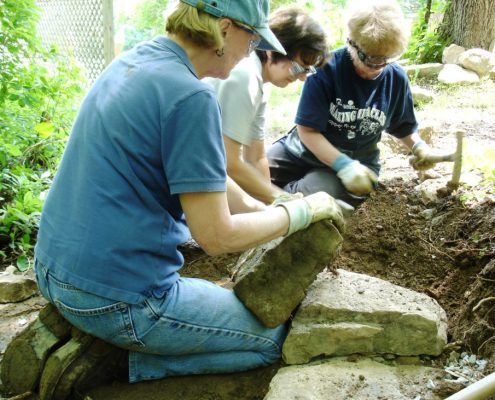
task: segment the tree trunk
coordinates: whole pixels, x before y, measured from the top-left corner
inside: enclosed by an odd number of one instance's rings
[[[425,8],[426,8],[424,19],[425,25],[428,25],[430,20],[431,15],[432,1],[433,0],[427,0]]]
[[[448,41],[467,48],[478,48],[489,49],[491,43],[495,38],[495,0],[452,0],[445,13],[440,30],[440,35]]]

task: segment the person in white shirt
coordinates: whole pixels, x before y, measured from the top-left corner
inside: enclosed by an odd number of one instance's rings
[[[222,129],[227,159],[227,174],[243,189],[252,196],[268,204],[272,203],[277,198],[287,193],[270,183],[270,174],[264,145],[265,131],[265,120],[267,109],[267,96],[263,86],[268,83],[282,88],[298,80],[304,81],[307,76],[315,72],[317,67],[324,65],[327,60],[327,46],[325,34],[321,26],[303,10],[293,7],[277,9],[270,17],[269,26],[286,51],[287,55],[268,50],[262,50],[263,44],[247,58],[243,60],[232,70],[227,80],[206,79],[216,90],[222,113]]]

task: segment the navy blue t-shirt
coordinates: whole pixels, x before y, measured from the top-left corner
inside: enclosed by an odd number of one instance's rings
[[[184,258],[176,247],[190,237],[179,199],[179,193],[226,191],[226,170],[219,105],[214,91],[210,86],[200,81],[185,51],[174,42],[162,36],[136,47],[111,63],[95,83],[83,102],[72,130],[66,150],[44,205],[36,248],[36,257],[56,277],[88,292],[115,300],[138,303],[147,297],[161,294],[177,281]]]
[[[319,130],[331,144],[342,150],[354,151],[375,145],[380,141],[382,131],[386,131],[399,139],[417,131],[417,123],[414,112],[412,96],[407,76],[402,68],[396,63],[389,64],[375,80],[362,79],[356,72],[346,46],[335,51],[329,62],[314,75],[308,77],[304,85],[295,121],[298,124]],[[302,158],[314,158],[302,144],[294,130],[287,139],[286,146],[291,153]]]

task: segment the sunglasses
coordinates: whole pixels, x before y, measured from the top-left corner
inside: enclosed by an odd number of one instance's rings
[[[242,30],[254,36],[256,36],[256,39],[251,39],[249,43],[248,52],[248,54],[251,54],[260,44],[262,40],[258,33],[251,28],[247,26],[236,21],[232,20],[233,25]]]
[[[379,69],[384,67],[393,62],[397,61],[401,55],[392,57],[378,56],[370,56],[365,53],[353,40],[347,38],[347,43],[357,51],[357,55],[360,61],[364,63],[368,67],[375,69]]]
[[[293,60],[291,60],[290,73],[295,77],[300,76],[298,75],[305,74],[307,77],[316,73],[316,68],[313,66],[304,67],[302,66],[297,62]]]

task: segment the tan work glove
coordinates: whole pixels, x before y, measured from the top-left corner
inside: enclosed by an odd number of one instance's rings
[[[359,196],[367,195],[374,190],[374,183],[376,183],[378,179],[376,173],[356,160],[353,160],[337,172],[337,175],[347,190],[352,193]]]
[[[293,200],[300,199],[304,197],[303,193],[297,192],[299,193],[293,193],[283,192],[276,196],[276,197],[272,204],[275,205],[285,202]]]
[[[435,166],[436,162],[431,160],[434,154],[431,148],[422,140],[417,142],[413,145],[412,150],[413,156],[410,161],[411,166],[416,170],[422,171],[430,169]]]
[[[276,205],[285,208],[289,216],[289,228],[287,236],[299,230],[305,229],[312,223],[325,219],[331,219],[339,231],[343,232],[345,228],[345,220],[341,209],[334,198],[325,192],[319,192],[309,195],[303,198],[281,203]]]

